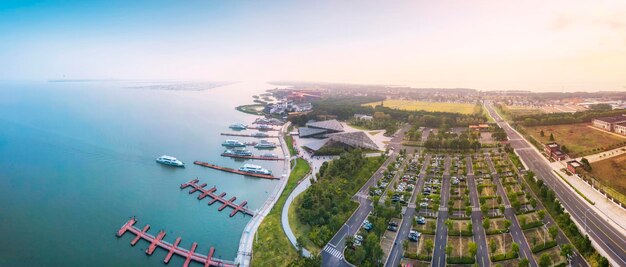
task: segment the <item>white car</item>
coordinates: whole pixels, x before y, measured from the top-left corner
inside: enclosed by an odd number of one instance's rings
[[[422,202],[418,205],[421,207],[428,207],[428,203],[424,202]]]

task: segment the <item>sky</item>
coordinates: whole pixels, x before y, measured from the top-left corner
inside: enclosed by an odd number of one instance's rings
[[[0,5],[0,80],[97,79],[140,79],[238,81],[271,81],[280,80],[402,85],[418,87],[459,87],[486,90],[581,91],[615,90],[626,91],[626,1],[571,0],[565,1],[252,1],[94,1],[23,1],[1,0]]]

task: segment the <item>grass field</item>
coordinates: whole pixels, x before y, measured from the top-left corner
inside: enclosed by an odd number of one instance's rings
[[[275,205],[270,212],[264,219],[257,231],[255,241],[253,245],[253,257],[252,261],[255,266],[286,266],[298,257],[297,251],[293,247],[284,233],[281,222],[281,212],[288,196],[296,186],[298,181],[311,170],[306,160],[298,158],[296,166],[290,175],[287,185]]]
[[[294,234],[296,238],[300,238],[302,243],[301,245],[309,251],[314,254],[316,254],[320,251],[320,247],[315,244],[314,242],[309,239],[307,235],[311,230],[311,226],[303,223],[297,218],[296,213],[296,209],[302,204],[303,194],[301,194],[294,199],[292,204],[289,208],[289,213],[288,220]]]
[[[620,193],[626,195],[626,153],[618,156],[591,163],[592,167],[591,175],[598,179],[606,185],[611,187],[616,190]]]
[[[524,106],[513,105],[509,106],[504,106],[503,109],[505,112],[513,116],[532,115],[545,113],[545,112],[538,108],[534,108],[529,106]]]
[[[467,103],[458,103],[436,102],[428,102],[409,100],[402,100],[393,99],[389,100],[383,100],[383,106],[394,109],[406,110],[411,111],[417,111],[422,110],[430,112],[447,112],[452,113],[471,114],[475,113],[475,104]],[[362,105],[366,106],[374,107],[380,105],[380,101],[364,104]]]
[[[525,127],[529,135],[530,135],[541,143],[546,143],[550,142],[549,137],[551,133],[554,135],[555,141],[561,145],[565,145],[569,151],[569,155],[572,157],[578,157],[598,153],[603,149],[626,141],[626,138],[623,138],[588,127],[589,124],[583,123],[577,124],[555,125],[542,126]],[[540,130],[544,130],[544,136],[540,137]]]

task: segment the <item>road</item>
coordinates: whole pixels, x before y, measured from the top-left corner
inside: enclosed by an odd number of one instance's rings
[[[467,176],[467,184],[470,191],[470,199],[472,210],[471,215],[472,225],[472,229],[474,236],[474,241],[477,245],[476,263],[480,266],[490,266],[490,260],[487,247],[486,235],[482,224],[483,215],[480,209],[479,198],[475,181],[473,172],[473,168],[471,156],[468,155],[466,158]]]
[[[437,219],[437,225],[435,241],[433,252],[433,256],[431,266],[443,267],[446,266],[446,256],[445,249],[447,242],[448,231],[446,226],[444,222],[448,217],[448,202],[450,190],[450,177],[449,173],[450,163],[450,158],[448,155],[445,160],[445,167],[441,184],[440,205],[438,214]]]
[[[345,261],[343,254],[345,247],[345,237],[351,235],[355,235],[358,231],[364,221],[373,209],[372,201],[368,198],[369,192],[369,188],[376,185],[378,181],[383,177],[384,170],[387,170],[387,166],[394,162],[401,148],[404,135],[410,126],[404,126],[389,143],[392,152],[390,156],[355,195],[352,199],[359,203],[358,208],[333,237],[323,249],[320,253],[322,257],[322,266],[334,267],[337,266],[352,266]]]
[[[519,245],[519,249],[520,257],[528,259],[530,262],[530,266],[534,267],[538,266],[536,261],[532,255],[532,251],[525,237],[518,221],[516,217],[515,212],[511,205],[510,201],[507,196],[500,181],[499,176],[491,159],[488,153],[486,153],[485,158],[492,173],[493,182],[496,186],[497,194],[501,196],[505,207],[504,215],[507,220],[511,221],[511,225],[509,228],[511,236],[512,234],[513,241]]]
[[[426,155],[424,160],[416,185],[413,190],[412,195],[403,215],[402,222],[398,233],[394,242],[394,246],[391,251],[386,263],[385,266],[398,266],[402,257],[404,253],[402,244],[404,240],[408,240],[408,235],[412,227],[412,224],[416,214],[416,202],[417,192],[421,192],[425,182],[426,172],[427,167],[430,163],[430,155]]]
[[[573,220],[577,222],[583,232],[587,232],[589,236],[602,255],[606,256],[612,266],[626,266],[626,237],[612,226],[603,215],[597,213],[588,205],[591,205],[581,198],[565,184],[556,179],[560,179],[553,173],[551,168],[540,153],[536,150],[528,142],[497,114],[491,104],[485,104],[490,115],[495,119],[499,126],[503,128],[507,134],[511,145],[531,171],[536,173],[538,179],[542,179],[546,185],[550,187],[556,194],[558,198]]]

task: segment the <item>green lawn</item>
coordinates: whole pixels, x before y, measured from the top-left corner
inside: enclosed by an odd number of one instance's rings
[[[293,137],[291,135],[287,134],[285,134],[285,141],[288,147],[290,154],[290,156],[295,156],[297,154],[295,149],[293,145]]]
[[[298,254],[289,241],[284,233],[281,223],[281,212],[288,196],[296,186],[299,180],[310,171],[310,167],[306,160],[298,158],[296,166],[290,175],[287,185],[275,205],[270,212],[265,218],[257,231],[255,241],[253,245],[253,257],[252,262],[254,266],[286,266],[290,263],[298,258]]]
[[[296,210],[299,205],[300,207],[303,197],[302,193],[299,196],[295,198],[292,204],[289,208],[289,213],[288,220],[289,218],[289,223],[296,238],[299,238],[302,243],[301,245],[313,254],[317,254],[321,248],[311,241],[306,235],[311,231],[311,226],[300,222],[297,218],[296,214]]]
[[[471,103],[459,103],[437,102],[425,102],[421,101],[407,100],[390,99],[383,101],[383,106],[394,109],[413,111],[417,111],[422,110],[430,112],[447,112],[451,113],[472,114],[475,112],[475,104]],[[375,102],[363,104],[365,106],[369,106],[374,107],[380,105],[380,101]]]

